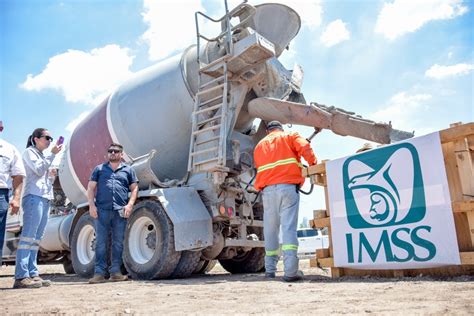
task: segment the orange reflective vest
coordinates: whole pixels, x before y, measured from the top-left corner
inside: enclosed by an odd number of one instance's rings
[[[311,147],[309,142],[297,133],[292,132],[290,133],[278,130],[272,131],[256,145],[254,152],[254,160],[257,171],[256,180],[254,186],[258,191],[269,185],[280,184],[294,184],[303,185],[305,180],[301,173],[302,164],[301,163],[301,156],[311,165],[317,164],[317,160]]]

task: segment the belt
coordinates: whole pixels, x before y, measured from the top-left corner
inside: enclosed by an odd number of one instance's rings
[[[9,189],[7,188],[0,188],[0,193],[8,193],[9,191]]]

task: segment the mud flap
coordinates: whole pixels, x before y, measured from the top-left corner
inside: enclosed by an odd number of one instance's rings
[[[139,194],[140,197],[153,196],[158,198],[174,226],[175,251],[179,251],[195,249],[206,247],[212,245],[213,241],[212,224],[212,219],[207,209],[200,198],[197,192],[194,188],[186,187],[179,187],[175,188],[155,189],[145,191],[141,191]]]

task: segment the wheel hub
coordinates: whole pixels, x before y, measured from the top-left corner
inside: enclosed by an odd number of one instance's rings
[[[148,248],[155,250],[156,248],[156,233],[154,230],[148,234],[146,238],[146,244]]]

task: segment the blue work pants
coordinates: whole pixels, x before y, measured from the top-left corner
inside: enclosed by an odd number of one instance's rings
[[[19,243],[16,254],[16,260],[15,279],[22,279],[28,277],[34,277],[39,275],[37,263],[37,258],[40,242],[44,235],[45,230],[49,215],[50,201],[47,199],[36,195],[28,194],[22,198],[23,220],[23,225]]]
[[[263,191],[264,221],[264,226],[265,248],[266,253],[265,260],[265,268],[267,273],[276,272],[280,252],[279,245],[279,234],[281,226],[282,240],[282,250],[284,258],[284,275],[290,277],[297,275],[299,261],[297,255],[298,244],[297,235],[297,227],[299,204],[299,194],[296,185],[292,184],[278,184],[265,187]]]

